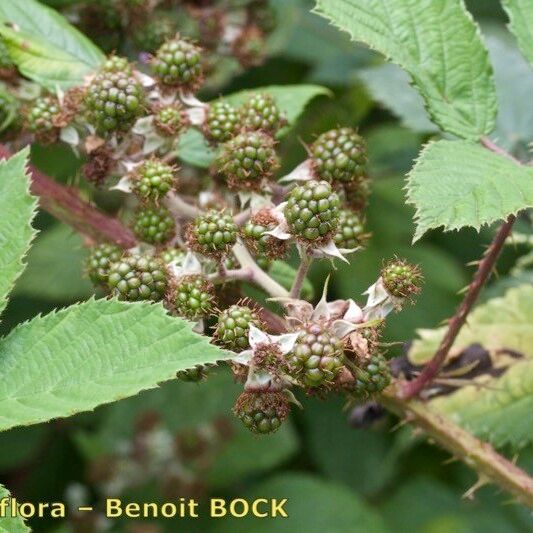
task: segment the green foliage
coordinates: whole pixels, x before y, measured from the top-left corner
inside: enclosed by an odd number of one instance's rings
[[[104,61],[104,56],[92,42],[67,22],[65,18],[52,9],[44,6],[35,0],[3,0],[0,6],[0,33],[7,43],[11,57],[21,73],[53,92],[58,86],[64,89],[83,83],[84,77],[96,69]],[[10,28],[4,24],[9,22]]]
[[[30,528],[26,526],[23,520],[20,516],[14,517],[10,515],[4,517],[0,517],[0,533],[20,533],[31,532]],[[4,486],[0,484],[0,500],[11,495],[9,492]],[[8,514],[10,511],[8,508]]]
[[[452,141],[442,140],[427,144],[421,153],[416,164],[409,175],[407,189],[408,201],[416,207],[415,216],[417,227],[413,241],[418,240],[427,230],[443,226],[446,231],[459,229],[468,225],[478,230],[484,225],[492,223],[533,205],[533,169],[518,165],[506,158],[488,151],[477,144],[466,141]]]
[[[42,317],[38,317],[14,329],[0,344],[2,375],[9,375],[9,380],[4,380],[0,389],[0,431],[19,425],[27,425],[92,409],[98,405],[133,395],[142,390],[156,387],[159,382],[174,378],[176,371],[191,368],[198,364],[213,363],[228,356],[225,352],[209,344],[207,339],[192,332],[189,323],[168,316],[159,305],[135,305],[114,301],[91,301]]]
[[[317,0],[316,11],[341,29],[348,32],[355,40],[361,41],[383,54],[402,67],[411,75],[413,82],[423,97],[431,117],[443,130],[468,139],[476,139],[492,130],[496,113],[496,98],[488,55],[480,37],[478,28],[460,0],[393,0],[381,3],[370,0],[338,0],[334,2],[326,0]]]
[[[35,233],[31,225],[36,209],[36,202],[29,192],[29,178],[26,172],[26,167],[29,150],[25,149],[6,161],[0,161],[0,211],[3,215],[0,219],[0,269],[2,273],[0,277],[0,313],[7,304],[7,297],[12,288],[14,283],[23,271],[25,266],[23,260],[28,250]]]
[[[527,0],[502,0],[502,4],[508,15],[510,20],[509,28],[517,38],[518,44],[522,52],[529,62],[533,65],[533,4]]]

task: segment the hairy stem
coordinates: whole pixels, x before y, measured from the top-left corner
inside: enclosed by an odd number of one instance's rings
[[[438,373],[462,327],[465,323],[468,315],[484,285],[490,276],[506,239],[510,233],[516,217],[511,215],[499,229],[479,264],[477,270],[459,307],[449,322],[447,330],[434,356],[426,365],[418,377],[404,385],[400,392],[401,397],[409,398],[417,394],[433,380]]]
[[[491,445],[480,440],[452,422],[447,418],[434,412],[425,404],[415,399],[407,402],[400,399],[393,393],[386,393],[381,396],[380,401],[384,406],[396,414],[425,431],[431,439],[458,458],[477,471],[480,477],[480,483],[492,482],[510,493],[520,502],[533,508],[533,479],[524,471],[495,451]]]
[[[290,291],[290,297],[295,299],[299,298],[301,290],[307,274],[311,265],[312,260],[303,249],[301,255],[301,261],[294,280],[292,287]]]
[[[95,240],[112,242],[124,248],[129,248],[135,246],[137,241],[133,233],[118,220],[103,213],[90,203],[80,198],[78,191],[74,188],[60,184],[30,165],[29,170],[32,178],[31,183],[31,192],[38,197],[41,208],[47,211],[61,221],[69,225],[78,232]],[[4,145],[0,144],[0,160],[11,156],[10,150]]]

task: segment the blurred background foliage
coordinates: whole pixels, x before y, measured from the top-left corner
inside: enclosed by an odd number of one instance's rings
[[[258,439],[233,422],[230,411],[239,388],[222,368],[201,385],[176,382],[81,416],[0,434],[0,479],[22,500],[99,503],[108,494],[145,502],[183,496],[268,497],[288,498],[289,520],[197,520],[109,523],[75,516],[63,524],[52,521],[29,522],[36,531],[176,531],[254,531],[469,532],[496,533],[532,531],[531,515],[518,505],[508,505],[494,487],[483,487],[470,502],[460,497],[477,479],[463,464],[446,462],[449,456],[413,435],[407,427],[396,428],[391,416],[364,428],[343,409],[342,402],[301,398],[306,410],[294,413],[292,421],[274,436]],[[378,56],[357,45],[311,12],[311,0],[271,0],[278,14],[276,29],[269,39],[269,58],[264,64],[241,73],[231,69],[202,94],[206,99],[243,89],[275,84],[312,83],[328,86],[333,96],[314,99],[292,133],[280,146],[286,171],[305,158],[305,146],[318,134],[336,126],[356,126],[368,141],[373,192],[366,216],[372,238],[367,248],[355,256],[350,266],[339,266],[332,278],[332,297],[359,297],[375,279],[383,260],[398,255],[420,264],[427,282],[417,304],[390,318],[385,339],[396,343],[390,355],[400,355],[417,328],[434,328],[453,313],[473,268],[465,265],[479,257],[490,238],[490,229],[446,234],[436,230],[412,247],[414,209],[405,204],[404,180],[422,144],[439,132],[428,120],[418,98],[399,69],[382,63]],[[27,270],[19,282],[0,327],[3,334],[19,322],[90,296],[91,288],[81,271],[85,252],[80,238],[42,212],[35,221],[40,233],[29,256]],[[497,134],[502,145],[522,155],[533,135],[533,77],[504,27],[505,17],[495,0],[472,0],[466,3],[483,26],[495,67],[501,109]],[[80,163],[65,147],[32,147],[32,161],[37,167],[64,183],[75,182]],[[515,265],[526,250],[519,243],[506,248],[487,294],[500,296],[507,287],[533,280],[532,271]],[[315,287],[321,287],[331,266],[320,261],[310,274]],[[526,447],[516,456],[520,465],[533,467],[533,451]],[[96,200],[111,212],[117,207],[112,197],[96,194]],[[68,5],[68,0],[48,0],[55,8]],[[528,220],[522,220],[516,230],[529,232]]]

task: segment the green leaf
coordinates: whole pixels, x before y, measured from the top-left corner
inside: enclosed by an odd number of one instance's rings
[[[295,473],[284,473],[276,476],[256,486],[242,496],[251,502],[254,498],[275,498],[279,501],[286,498],[285,508],[288,518],[270,517],[259,520],[252,516],[241,518],[228,518],[220,522],[217,532],[229,532],[236,533],[253,531],[254,533],[307,531],[312,532],[327,532],[336,533],[351,531],[369,533],[384,533],[386,529],[380,516],[376,513],[351,491],[334,483],[324,481],[312,475]]]
[[[269,269],[269,275],[285,288],[286,290],[290,290],[296,275],[296,269],[284,261],[277,260],[272,263]],[[306,300],[312,300],[314,297],[314,287],[307,277],[304,281],[302,288],[302,298]]]
[[[533,168],[518,165],[506,158],[491,152],[476,144],[466,141],[440,141],[428,143],[422,151],[417,162],[408,177],[407,191],[408,201],[416,207],[415,217],[417,226],[413,241],[418,240],[428,229],[443,227],[445,231],[458,229],[469,226],[479,230],[482,225],[492,223],[533,205]]]
[[[459,353],[472,344],[477,343],[482,344],[488,351],[496,351],[504,348],[515,351],[533,359],[533,329],[531,325],[533,321],[533,286],[524,285],[520,287],[509,289],[503,297],[493,299],[482,305],[477,306],[468,318],[468,326],[462,329],[450,352],[450,358]],[[409,352],[409,359],[414,364],[423,364],[432,357],[446,331],[446,327],[436,329],[426,330],[418,330],[419,339],[415,340]]]
[[[285,113],[288,121],[288,127],[292,126],[304,110],[307,104],[314,98],[320,95],[329,95],[330,91],[324,87],[316,85],[286,85],[284,86],[271,86],[242,91],[223,97],[224,100],[236,106],[240,106],[253,93],[268,93],[274,98],[281,111]],[[217,153],[206,142],[201,133],[193,129],[191,129],[181,137],[177,150],[179,158],[185,163],[202,168],[209,168]],[[288,131],[286,126],[281,133]]]
[[[4,38],[11,56],[21,73],[50,90],[55,90],[58,86],[63,89],[82,84],[85,76],[95,70],[104,61],[104,55],[92,42],[75,28],[62,16],[54,10],[41,4],[35,0],[3,0],[0,4],[0,33]]]
[[[2,215],[0,219],[0,270],[2,274],[0,278],[0,314],[7,304],[8,295],[12,288],[14,283],[24,269],[23,259],[29,248],[36,231],[30,226],[36,210],[36,202],[29,192],[29,177],[26,172],[26,167],[29,149],[24,149],[8,160],[0,161],[0,211]]]
[[[336,26],[350,34],[354,40],[361,41],[384,55],[409,73],[414,84],[423,97],[432,119],[445,131],[470,139],[476,139],[492,130],[496,113],[496,97],[488,54],[482,42],[478,28],[460,0],[392,0],[385,2],[374,0],[317,0],[315,12],[327,18]]]
[[[510,20],[509,27],[510,31],[516,36],[520,49],[529,62],[533,65],[533,3],[529,0],[502,0],[502,4],[508,15]]]
[[[25,525],[23,519],[19,516],[13,517],[10,512],[10,505],[7,508],[7,513],[8,515],[4,517],[0,517],[0,533],[25,533],[31,531],[29,527]],[[11,496],[8,490],[4,486],[0,484],[0,500],[7,497]]]
[[[410,85],[409,76],[400,68],[393,64],[385,64],[361,70],[357,74],[366,85],[372,96],[399,118],[404,126],[414,131],[424,133],[435,133],[440,131],[438,127],[432,123],[424,106],[424,101],[420,94]]]
[[[76,299],[82,299],[88,297],[94,292],[91,284],[83,272],[83,264],[88,252],[83,246],[81,237],[64,224],[57,225],[39,234],[34,243],[28,255],[26,270],[16,284],[15,293],[37,297],[53,301],[69,302]]]
[[[0,384],[0,431],[19,425],[27,425],[92,409],[99,405],[133,395],[142,390],[156,387],[159,382],[172,379],[177,371],[227,358],[229,354],[210,344],[209,339],[192,332],[190,323],[168,316],[161,305],[124,303],[114,300],[90,301],[35,319],[16,328],[0,342],[0,374],[10,378]]]

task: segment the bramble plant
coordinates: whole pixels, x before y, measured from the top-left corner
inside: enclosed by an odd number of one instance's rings
[[[421,151],[405,182],[407,203],[416,207],[414,245],[430,230],[495,225],[494,235],[447,326],[422,333],[409,350],[410,365],[392,364],[384,331],[390,318],[416,302],[425,282],[423,268],[400,253],[384,255],[364,296],[334,289],[338,270],[358,261],[374,238],[366,227],[366,211],[372,187],[368,141],[355,124],[342,124],[304,140],[307,157],[291,170],[281,147],[295,139],[294,125],[310,100],[330,92],[320,85],[269,85],[205,100],[220,79],[223,59],[232,59],[232,72],[260,64],[267,55],[268,36],[276,26],[275,10],[266,2],[128,2],[69,2],[64,14],[79,25],[80,32],[58,13],[34,0],[3,0],[0,6],[0,157],[0,218],[1,309],[5,308],[36,233],[32,226],[38,205],[81,235],[87,251],[83,271],[93,285],[95,297],[18,325],[1,342],[0,431],[62,418],[151,389],[167,379],[198,383],[199,393],[217,373],[230,369],[241,390],[232,412],[246,428],[268,440],[311,395],[327,401],[341,394],[351,411],[377,403],[426,433],[430,439],[477,471],[482,481],[495,483],[521,503],[533,506],[533,479],[484,441],[521,446],[531,442],[531,385],[533,374],[531,345],[497,365],[498,372],[463,379],[480,361],[452,367],[462,349],[477,342],[495,354],[513,347],[476,331],[486,307],[512,308],[514,297],[530,308],[533,296],[530,285],[473,309],[517,220],[533,205],[533,167],[527,155],[493,136],[498,106],[492,67],[479,27],[460,0],[317,0],[314,18],[321,16],[392,63],[371,68],[362,76],[371,88],[392,68],[416,115],[378,90],[384,104],[433,135]],[[29,163],[32,142],[44,151],[68,147],[81,166],[79,178],[67,187]],[[522,53],[533,65],[533,10],[525,0],[503,0]],[[521,431],[501,430],[506,423],[530,426]],[[315,265],[322,266],[319,282],[310,273]],[[113,39],[123,34],[123,47]],[[503,387],[509,399],[497,396]],[[134,51],[124,57],[115,50]]]

